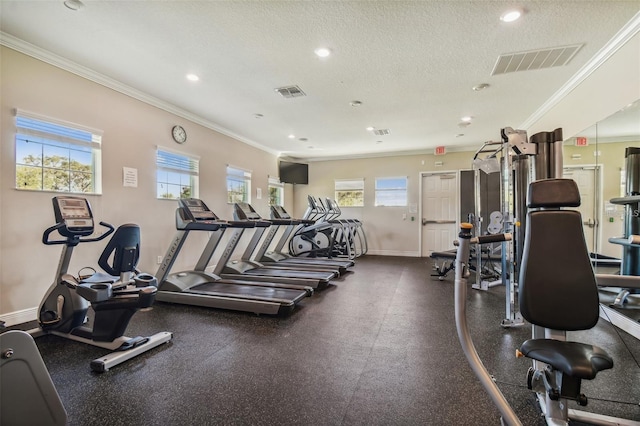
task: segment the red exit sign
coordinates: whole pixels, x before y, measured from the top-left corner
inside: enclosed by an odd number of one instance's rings
[[[575,146],[588,146],[588,139],[585,137],[576,137]]]
[[[444,155],[446,152],[446,147],[444,146],[437,146],[434,151],[434,154],[437,155]]]

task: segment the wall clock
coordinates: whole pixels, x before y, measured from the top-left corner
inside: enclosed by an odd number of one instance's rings
[[[186,142],[187,138],[187,134],[185,130],[182,126],[177,125],[172,128],[172,136],[175,142],[181,144]]]

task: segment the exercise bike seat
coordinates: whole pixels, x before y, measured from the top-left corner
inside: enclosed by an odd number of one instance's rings
[[[613,367],[613,360],[604,350],[596,346],[591,345],[578,342],[569,342],[550,339],[530,339],[523,343],[520,348],[520,352],[527,357],[533,359],[543,362],[550,365],[555,369],[569,376],[581,379],[586,379],[590,380],[596,377],[598,372],[604,370],[609,369]]]

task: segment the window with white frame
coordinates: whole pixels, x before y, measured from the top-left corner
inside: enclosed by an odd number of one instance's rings
[[[101,194],[101,146],[102,132],[82,126],[18,110],[16,114],[15,162],[16,168],[16,189],[96,194]]]
[[[157,199],[173,199],[198,197],[199,171],[199,157],[183,153],[162,147],[158,147],[156,153],[156,177]]]
[[[269,193],[269,206],[283,206],[284,202],[284,184],[280,182],[278,178],[269,177],[268,187]]]
[[[375,178],[375,206],[407,206],[407,177],[387,177],[383,178]]]
[[[335,199],[340,207],[360,207],[364,206],[364,181],[363,177],[358,179],[347,179],[335,180]]]
[[[251,203],[251,171],[232,166],[227,166],[227,175],[226,179],[227,189],[227,202],[231,204],[241,202]]]

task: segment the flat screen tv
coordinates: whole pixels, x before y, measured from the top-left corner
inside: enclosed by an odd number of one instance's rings
[[[290,162],[284,161],[279,161],[279,175],[280,181],[284,183],[299,184],[308,184],[308,164]]]

